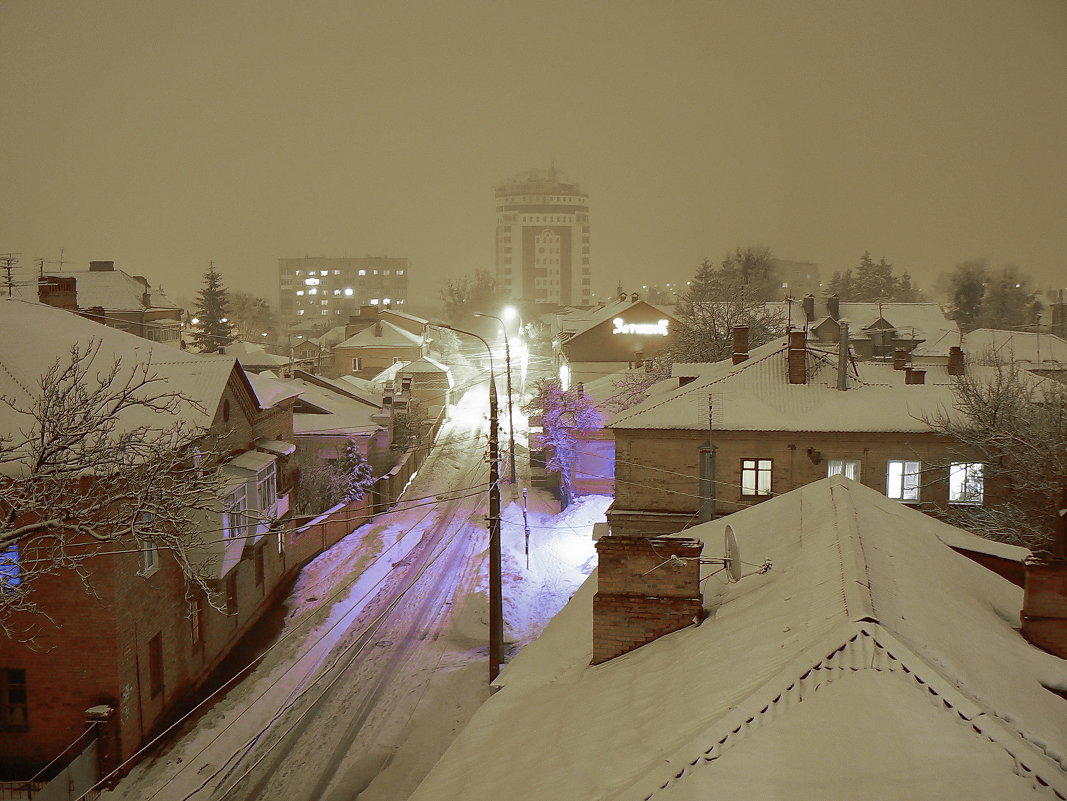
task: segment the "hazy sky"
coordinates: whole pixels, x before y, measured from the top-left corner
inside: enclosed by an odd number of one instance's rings
[[[231,285],[276,300],[277,258],[307,255],[409,256],[414,302],[432,300],[443,278],[493,265],[494,183],[530,167],[554,163],[590,194],[594,291],[686,278],[703,256],[719,259],[734,245],[765,244],[781,257],[819,262],[825,277],[871,250],[930,285],[937,272],[976,255],[1018,264],[1048,286],[1067,287],[1067,3],[1062,0],[586,2],[575,0],[455,2],[66,0],[0,0],[0,251],[21,251],[27,278],[34,258],[110,259],[179,295],[191,296],[211,258]]]

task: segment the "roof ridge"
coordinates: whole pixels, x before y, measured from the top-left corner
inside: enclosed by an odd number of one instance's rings
[[[710,722],[702,732],[691,738],[681,769],[676,763],[647,776],[655,783],[655,789],[643,796],[644,801],[654,801],[661,791],[692,775],[697,768],[711,765],[727,750],[763,726],[774,722],[794,706],[815,697],[821,688],[841,679],[847,679],[862,671],[888,672],[911,680],[909,684],[942,711],[952,713],[975,734],[1002,748],[1015,762],[1017,775],[1030,780],[1034,788],[1049,787],[1062,798],[1067,790],[1067,781],[1057,760],[1023,733],[1011,727],[984,708],[937,668],[876,621],[849,621],[828,635],[777,671],[725,714]],[[714,740],[710,747],[704,747],[710,737]],[[805,663],[808,668],[797,675]]]

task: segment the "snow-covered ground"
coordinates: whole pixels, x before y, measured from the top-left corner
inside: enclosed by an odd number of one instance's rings
[[[280,636],[252,672],[200,712],[181,737],[137,767],[107,798],[131,800],[233,798],[223,777],[239,773],[234,755],[261,751],[285,716],[321,692],[320,687],[341,670],[330,671],[352,649],[381,600],[379,593],[430,534],[446,524],[453,539],[467,544],[474,566],[457,571],[454,593],[435,614],[434,636],[422,635],[417,663],[392,674],[404,686],[389,686],[387,700],[402,699],[393,713],[398,719],[376,724],[382,740],[339,765],[326,794],[332,799],[406,799],[487,695],[487,563],[484,492],[458,503],[443,502],[484,481],[485,385],[468,391],[442,435],[442,444],[416,477],[399,508],[360,528],[304,568],[288,602],[289,613]],[[541,490],[530,490],[525,514],[530,538],[528,567],[521,491],[505,484],[502,530],[506,638],[511,653],[536,637],[596,565],[591,526],[602,519],[610,497],[584,497],[560,514],[557,503]],[[314,774],[324,757],[309,750],[306,761],[289,759]],[[341,706],[330,714],[342,717],[348,711]],[[323,777],[307,775],[312,784]]]

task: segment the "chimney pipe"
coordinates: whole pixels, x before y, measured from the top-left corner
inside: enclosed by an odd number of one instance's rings
[[[808,295],[803,298],[803,308],[806,321],[809,323],[813,322],[815,318],[815,299],[814,295],[809,293]]]
[[[114,271],[114,261],[90,261],[90,272],[107,271]]]
[[[829,316],[836,321],[840,315],[840,300],[838,294],[832,294],[826,298],[827,307]]]
[[[964,367],[964,353],[961,347],[955,346],[951,346],[949,352],[947,369],[949,376],[963,376],[965,372]]]
[[[700,621],[704,615],[699,580],[699,558],[704,544],[699,540],[680,537],[636,537],[612,535],[597,540],[598,564],[598,588],[593,600],[593,648],[592,664],[599,664],[631,651],[664,635]]]
[[[893,369],[902,371],[907,368],[908,354],[907,350],[903,348],[898,348],[894,350],[893,359]]]
[[[920,385],[925,383],[925,377],[926,371],[907,367],[905,370],[905,384],[911,384]]]
[[[839,321],[840,330],[838,362],[838,376],[837,389],[843,391],[848,390],[848,378],[849,340],[849,324],[847,320]]]
[[[806,384],[806,354],[805,333],[801,330],[794,330],[789,332],[788,339],[787,367],[789,384]]]
[[[738,364],[749,359],[749,327],[746,325],[738,325],[733,327],[733,364]]]
[[[1060,508],[1057,513],[1056,528],[1052,555],[1045,557],[1032,554],[1025,562],[1024,598],[1021,619],[1022,624],[1021,633],[1028,642],[1061,658],[1067,659],[1067,508]],[[1067,498],[1063,498],[1063,504],[1067,507]]]

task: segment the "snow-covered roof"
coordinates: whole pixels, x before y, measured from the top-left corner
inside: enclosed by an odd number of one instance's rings
[[[356,333],[336,346],[338,348],[381,347],[405,347],[420,346],[423,340],[421,336],[414,334],[387,321],[381,321]],[[379,323],[381,332],[379,336],[375,334]]]
[[[226,345],[226,354],[235,356],[245,367],[266,366],[279,366],[288,365],[290,360],[286,357],[267,352],[262,345],[241,340],[237,340]]]
[[[836,475],[746,510],[683,532],[704,542],[704,557],[722,558],[724,529],[730,523],[747,564],[771,560],[774,569],[727,585],[721,572],[700,583],[709,618],[598,666],[591,666],[591,605],[597,579],[592,576],[536,641],[522,650],[496,681],[502,688],[486,701],[418,788],[409,801],[560,798],[611,801],[703,801],[707,799],[979,799],[1053,798],[1067,794],[1067,707],[1043,686],[1067,688],[1067,663],[1028,644],[1017,632],[1022,590],[947,547],[939,537],[949,526]],[[702,566],[705,577],[719,566]]]
[[[317,409],[318,413],[301,412],[299,406],[294,412],[294,433],[301,435],[356,435],[375,431],[381,426],[371,418],[381,412],[380,406],[374,407],[340,392],[327,389],[302,379],[278,379],[300,396],[301,405],[306,404]]]
[[[1054,368],[1060,365],[1067,365],[1067,341],[1057,336],[1047,333],[1009,331],[993,329],[975,329],[964,336],[964,351],[972,358],[982,361],[990,359],[1002,364],[1028,362],[1035,368],[1048,367]]]
[[[108,310],[123,310],[147,308],[178,308],[159,288],[147,288],[140,281],[123,271],[116,270],[93,271],[50,272],[45,274],[46,278],[50,276],[76,279],[78,307],[84,309],[98,306]],[[143,304],[143,293],[149,292],[149,306]]]
[[[780,339],[751,350],[749,359],[735,366],[730,359],[709,366],[699,378],[669,394],[653,398],[617,415],[608,424],[611,428],[642,429],[707,429],[710,401],[715,427],[722,430],[912,432],[929,431],[922,419],[935,417],[942,411],[951,412],[955,405],[952,382],[945,365],[927,365],[924,384],[905,385],[905,371],[893,370],[891,364],[880,362],[853,362],[849,371],[849,390],[837,390],[837,353],[807,345],[808,381],[804,384],[789,384],[787,374],[787,348]],[[969,366],[968,370],[981,372],[983,368]]]
[[[344,341],[345,337],[346,326],[342,325],[331,328],[320,336],[311,338],[307,341],[325,348],[330,348]]]
[[[573,317],[574,328],[564,330],[572,334],[568,339],[577,337],[598,325],[617,316],[625,316],[629,310],[636,306],[649,306],[668,318],[673,319],[673,308],[649,303],[648,301],[639,299],[635,301],[614,301],[602,307],[585,312],[585,318]]]
[[[135,366],[151,361],[151,373],[165,380],[167,389],[179,392],[194,402],[183,404],[178,416],[163,415],[141,408],[130,409],[121,423],[128,427],[145,425],[155,428],[181,422],[200,428],[209,428],[236,362],[233,356],[193,354],[90,321],[74,313],[46,305],[5,298],[0,300],[0,393],[22,403],[34,395],[43,372],[56,360],[65,363],[69,360],[71,347],[76,344],[86,347],[92,341],[100,344],[94,367],[100,371],[108,370],[117,358],[121,361],[124,376]],[[0,435],[26,426],[28,422],[7,407],[0,406]]]
[[[382,404],[383,392],[368,380],[351,376],[343,376],[336,378],[330,378],[299,370],[294,371],[293,377],[317,386],[327,391],[340,393],[348,397],[352,397],[369,406],[380,408]]]
[[[253,373],[246,373],[248,379],[262,409],[272,408],[284,400],[295,397],[301,394],[300,390],[295,388],[279,378],[260,375]]]

